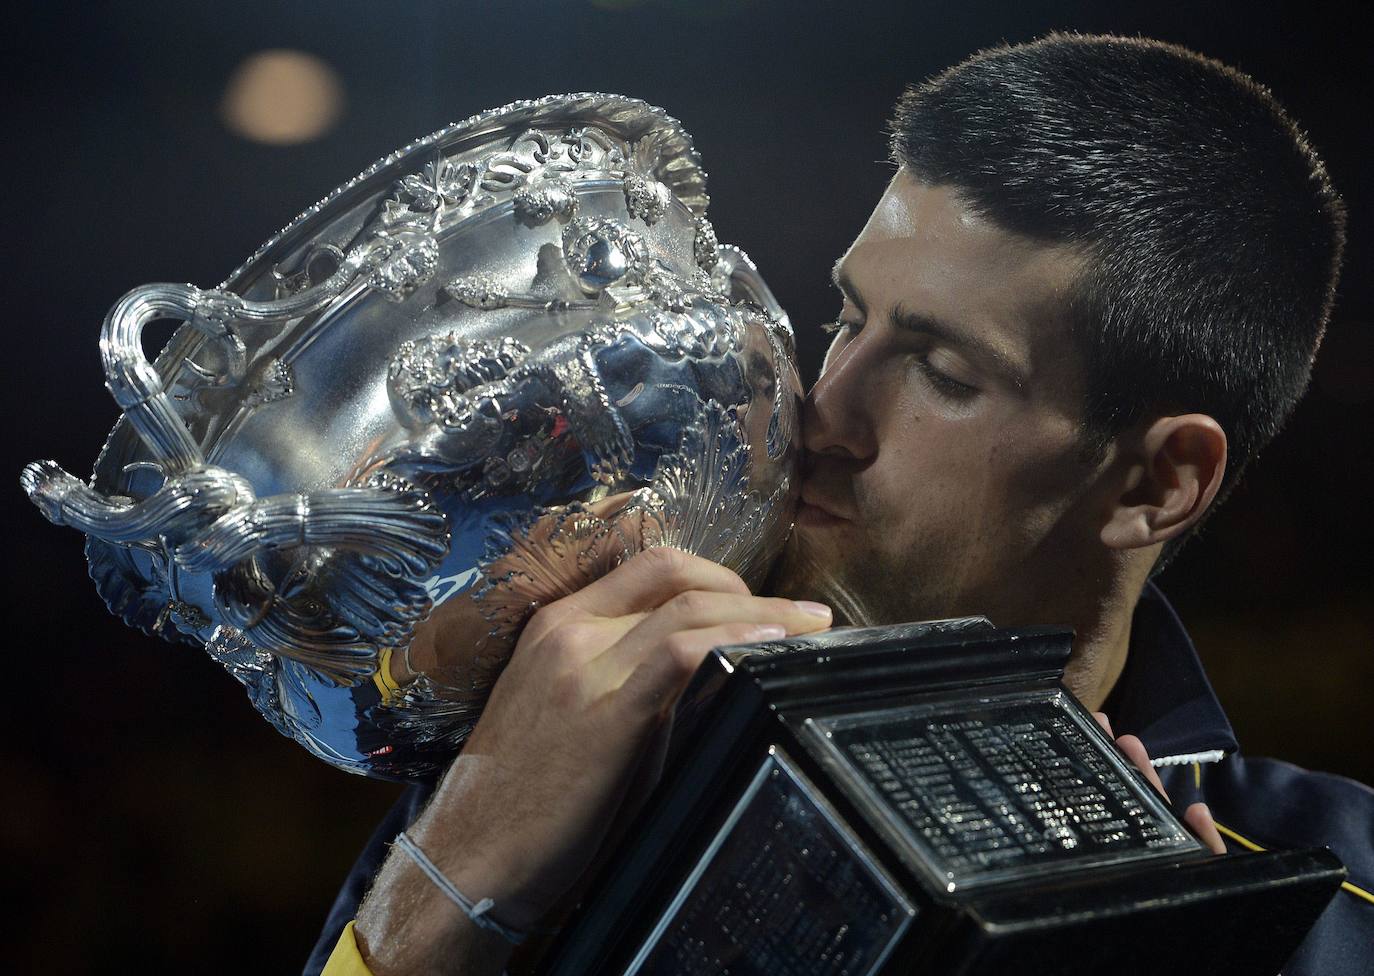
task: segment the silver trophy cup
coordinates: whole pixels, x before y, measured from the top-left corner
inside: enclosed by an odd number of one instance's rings
[[[386,156],[297,218],[215,289],[156,283],[134,289],[110,310],[99,341],[109,388],[122,412],[85,484],[49,461],[28,465],[21,483],[47,518],[85,532],[92,579],[112,612],[147,633],[201,644],[246,686],[252,702],[276,728],[341,769],[388,778],[415,778],[438,770],[467,736],[527,617],[649,546],[673,545],[724,564],[757,585],[788,533],[794,503],[799,393],[790,323],[740,250],[719,244],[706,217],[705,173],[685,131],[659,109],[622,95],[576,94],[515,103],[450,126]],[[153,364],[142,353],[141,330],[158,318],[183,321]]]

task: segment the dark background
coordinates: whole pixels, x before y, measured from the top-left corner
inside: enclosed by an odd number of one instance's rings
[[[455,119],[520,98],[576,89],[630,93],[665,107],[693,132],[711,174],[712,216],[721,237],[750,251],[797,324],[808,380],[822,349],[816,326],[838,310],[827,271],[861,226],[889,175],[882,124],[899,89],[987,44],[1031,38],[1053,28],[1142,33],[1190,45],[1243,68],[1271,87],[1308,129],[1351,208],[1350,248],[1339,302],[1309,397],[1242,487],[1162,579],[1193,632],[1246,750],[1374,781],[1374,729],[1367,702],[1374,685],[1374,579],[1367,507],[1374,397],[1371,160],[1369,54],[1355,5],[1229,3],[860,3],[589,0],[520,4],[240,0],[232,4],[161,2],[32,4],[5,34],[5,322],[5,477],[46,456],[85,474],[117,413],[103,388],[95,339],[106,308],[130,286],[159,279],[213,285],[297,212],[392,148]],[[202,653],[141,637],[108,617],[86,576],[79,535],[44,522],[11,480],[5,498],[7,700],[0,769],[5,798],[4,864],[21,909],[7,913],[6,969],[41,972],[295,971],[304,959],[338,882],[396,788],[336,772],[270,730],[227,676]],[[319,140],[290,148],[254,144],[228,132],[217,115],[226,80],[245,56],[285,46],[320,56],[341,76],[347,103],[339,123]]]

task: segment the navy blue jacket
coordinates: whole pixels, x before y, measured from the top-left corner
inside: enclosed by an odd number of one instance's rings
[[[1104,708],[1117,735],[1132,733],[1141,738],[1178,810],[1197,800],[1207,802],[1230,849],[1329,846],[1347,866],[1350,877],[1282,973],[1286,976],[1350,976],[1374,973],[1374,789],[1341,777],[1307,771],[1272,759],[1242,759],[1230,725],[1206,677],[1194,647],[1177,615],[1155,585],[1148,585],[1134,613],[1128,662]],[[409,787],[378,827],[345,881],[304,971],[310,976],[319,974],[379,868],[394,837],[417,817],[433,791],[432,784]]]
[[[1343,777],[1308,771],[1278,760],[1241,757],[1230,725],[1207,679],[1193,645],[1177,615],[1153,583],[1143,593],[1132,622],[1131,648],[1125,668],[1104,708],[1116,734],[1134,733],[1143,741],[1177,810],[1199,801],[1207,803],[1230,850],[1328,846],[1347,866],[1349,878],[1282,972],[1286,976],[1340,976],[1374,973],[1374,789]]]

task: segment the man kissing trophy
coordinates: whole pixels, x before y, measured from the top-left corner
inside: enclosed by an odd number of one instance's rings
[[[157,283],[134,289],[110,310],[99,342],[109,388],[122,412],[86,485],[49,461],[25,468],[23,487],[50,520],[85,532],[92,579],[113,613],[147,633],[201,645],[239,681],[267,720],[321,758],[347,771],[398,780],[433,780],[464,746],[531,616],[655,550],[682,550],[726,567],[756,590],[785,541],[798,495],[800,389],[789,322],[744,252],[719,244],[706,215],[705,173],[687,134],[661,110],[627,97],[584,93],[516,103],[443,129],[384,158],[298,217],[215,289]],[[529,958],[546,972],[1082,972],[1140,967],[1143,951],[1205,926],[1212,946],[1183,971],[1275,972],[1341,881],[1340,864],[1319,850],[1212,858],[1061,683],[1074,634],[1055,626],[1001,630],[982,617],[801,635],[811,626],[744,626],[722,632],[683,696],[661,786],[625,824],[617,857],[603,857],[558,936]],[[517,944],[528,934],[501,902],[462,888],[403,830],[395,846],[481,932]],[[139,337],[151,320],[183,321],[155,362],[146,361]],[[1281,933],[1256,945],[1234,919]]]

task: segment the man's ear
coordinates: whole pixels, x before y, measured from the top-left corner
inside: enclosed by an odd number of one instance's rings
[[[1113,549],[1141,548],[1161,543],[1184,533],[1203,516],[1221,487],[1227,456],[1227,436],[1214,418],[1203,414],[1189,414],[1157,418],[1119,437],[1124,477],[1100,534],[1101,542]]]

